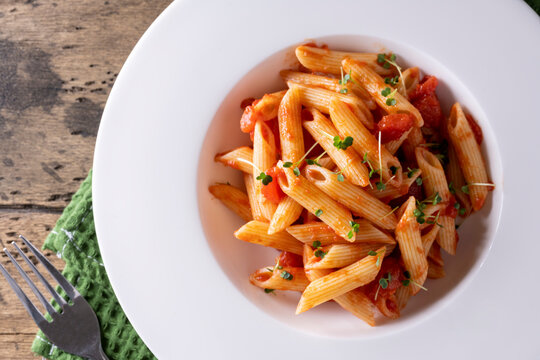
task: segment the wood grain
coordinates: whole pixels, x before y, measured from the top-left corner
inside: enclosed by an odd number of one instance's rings
[[[123,63],[138,39],[157,16],[169,4],[171,0],[116,0],[112,1],[90,0],[5,0],[0,3],[0,239],[5,242],[16,238],[17,233],[23,233],[40,245],[92,166],[93,148],[101,114],[109,92]],[[30,351],[36,328],[12,293],[6,282],[0,279],[0,359],[36,359]],[[64,263],[53,254],[47,256],[61,269]],[[6,256],[1,256],[0,261],[6,265]]]

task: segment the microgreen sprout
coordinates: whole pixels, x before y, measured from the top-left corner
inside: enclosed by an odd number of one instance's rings
[[[356,234],[359,230],[359,224],[354,221],[350,221],[349,223],[351,227],[351,229],[347,235],[350,240],[354,235],[355,232]]]
[[[405,278],[406,279],[402,281],[402,285],[406,287],[410,285],[411,283],[417,286],[426,291],[428,291],[428,289],[419,284],[412,279],[409,271],[405,271],[403,274]]]
[[[389,271],[386,275],[386,277],[382,277],[379,279],[379,283],[374,299],[376,300],[378,296],[379,291],[381,288],[384,289],[388,288],[390,282],[392,278],[390,273]]]

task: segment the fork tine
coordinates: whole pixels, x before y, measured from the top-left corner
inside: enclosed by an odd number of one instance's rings
[[[30,300],[25,294],[16,282],[2,264],[0,264],[0,270],[3,274],[6,279],[28,312],[35,322],[39,325],[48,321],[44,317]]]
[[[9,258],[10,260],[16,268],[19,273],[30,287],[32,291],[36,296],[41,303],[46,309],[48,313],[52,315],[56,313],[56,310],[52,306],[45,298],[38,288],[35,286],[34,282],[30,279],[28,275],[22,268],[19,264],[13,257],[7,248],[4,248],[3,250]]]
[[[50,283],[45,279],[41,273],[36,267],[29,259],[14,241],[12,244],[21,256],[41,282],[47,289],[51,294],[57,303],[58,303],[62,309],[67,303],[56,291]]]
[[[79,292],[75,289],[59,271],[48,261],[44,255],[36,249],[34,245],[23,236],[19,235],[23,242],[27,245],[30,250],[36,257],[41,264],[46,268],[49,273],[59,284],[64,290],[67,294],[72,300],[76,297],[80,296]]]

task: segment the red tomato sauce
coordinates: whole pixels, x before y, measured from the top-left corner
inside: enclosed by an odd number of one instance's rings
[[[466,117],[473,133],[477,143],[478,143],[480,146],[483,140],[483,133],[481,128],[478,124],[470,114],[465,114]]]
[[[418,85],[411,93],[409,96],[411,103],[420,111],[426,127],[435,128],[439,128],[442,120],[442,113],[439,100],[435,92],[439,80],[434,76],[426,75]]]
[[[276,263],[279,263],[280,266],[289,267],[303,267],[303,260],[302,256],[292,253],[285,251],[283,251],[276,259]]]
[[[457,217],[458,211],[455,207],[455,205],[457,202],[456,197],[455,199],[454,195],[451,195],[449,201],[449,202],[444,212],[444,215],[451,217],[455,219]]]
[[[253,104],[255,100],[252,96],[241,101],[240,106],[243,110],[244,109],[248,106],[253,105],[255,104]]]
[[[279,204],[281,200],[285,195],[279,186],[278,181],[278,177],[281,171],[278,167],[272,167],[266,171],[266,175],[272,176],[272,181],[267,185],[262,185],[261,191],[264,197],[268,200],[276,204]]]
[[[402,281],[405,279],[403,273],[404,271],[398,261],[395,257],[386,257],[383,261],[380,271],[374,281],[365,286],[366,295],[375,303],[375,294],[377,294],[377,299],[381,298],[387,298],[393,294],[402,285]],[[388,279],[388,274],[390,274],[391,278],[386,289],[379,286],[379,282],[382,277]]]
[[[381,142],[386,143],[390,141],[399,139],[404,133],[411,129],[414,123],[414,119],[409,114],[401,113],[396,114],[391,114],[383,116],[381,120],[377,123],[377,131],[381,131]]]

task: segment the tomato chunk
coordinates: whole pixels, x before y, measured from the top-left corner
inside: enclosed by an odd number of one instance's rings
[[[285,195],[279,186],[278,181],[278,177],[281,170],[275,167],[273,167],[264,172],[268,175],[272,177],[272,181],[266,185],[262,185],[261,191],[264,197],[268,200],[276,204],[279,204],[281,200]]]
[[[284,251],[276,258],[276,263],[279,263],[280,266],[289,267],[303,267],[303,260],[302,256],[292,253],[285,251]]]
[[[390,141],[399,139],[404,133],[411,129],[414,123],[413,117],[408,114],[402,113],[392,114],[386,115],[378,122],[377,127],[381,134],[381,139],[382,143],[386,143]]]
[[[424,126],[432,128],[439,128],[442,120],[442,113],[439,100],[435,94],[431,93],[432,94],[425,95],[412,101],[412,105],[416,107],[422,116],[424,122]]]
[[[413,91],[409,95],[410,100],[415,100],[428,95],[434,94],[438,83],[438,79],[434,76],[426,75]]]

